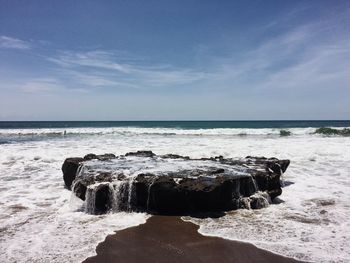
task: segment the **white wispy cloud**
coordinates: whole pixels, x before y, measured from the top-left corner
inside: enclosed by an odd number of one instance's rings
[[[70,76],[82,84],[92,86],[127,87],[138,88],[138,89],[150,87],[165,87],[173,85],[178,85],[189,84],[203,79],[206,75],[202,72],[191,69],[179,69],[166,65],[146,65],[133,61],[132,63],[128,62],[119,62],[117,54],[111,51],[95,50],[93,51],[81,52],[65,51],[54,57],[47,58],[49,61],[54,63],[63,68],[65,73]]]
[[[74,70],[69,69],[67,70],[61,70],[61,72],[64,76],[69,78],[75,82],[86,87],[102,88],[105,87],[124,87],[135,89],[140,88],[136,85],[131,83],[125,82],[117,78],[112,74],[109,73],[96,71],[92,72],[81,72]]]
[[[17,85],[20,91],[27,93],[50,93],[55,92],[62,89],[62,88],[57,80],[53,78],[33,78],[35,79],[30,79],[21,83]]]
[[[56,63],[64,67],[84,66],[87,67],[102,69],[117,71],[123,73],[129,73],[129,66],[125,64],[124,65],[113,61],[114,53],[110,52],[98,50],[82,52],[63,51],[59,56],[47,59],[50,61]]]
[[[350,37],[338,28],[336,22],[328,20],[320,22],[305,24],[286,30],[255,47],[241,54],[224,58],[213,57],[211,66],[213,74],[213,78],[206,83],[210,87],[220,87],[227,90],[244,92],[250,90],[254,92],[274,92],[281,95],[287,90],[301,96],[309,90],[313,90],[316,95],[318,90],[322,93],[327,94],[321,89],[343,90],[348,87],[350,80]]]
[[[31,78],[22,80],[19,82],[10,84],[9,87],[20,91],[24,93],[31,94],[55,94],[65,92],[63,93],[72,92],[81,92],[85,93],[90,91],[87,89],[76,87],[70,87],[63,83],[58,79],[53,77],[40,77],[38,78]]]
[[[2,35],[1,37],[0,35],[0,48],[13,49],[17,49],[26,50],[31,48],[31,44],[29,42],[19,39],[7,36]]]

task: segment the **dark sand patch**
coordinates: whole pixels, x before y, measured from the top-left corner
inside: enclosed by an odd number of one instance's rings
[[[216,237],[209,237],[201,235],[197,232],[198,226],[191,223],[182,221],[178,216],[153,216],[147,220],[145,224],[119,231],[116,234],[107,236],[104,242],[100,243],[96,248],[97,256],[86,259],[84,263],[101,262],[179,262],[224,262],[247,263],[296,263],[300,261],[284,257],[258,248],[251,244],[231,241]]]

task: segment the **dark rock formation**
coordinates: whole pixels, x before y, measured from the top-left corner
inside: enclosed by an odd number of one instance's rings
[[[71,189],[72,182],[73,182],[76,176],[76,174],[80,164],[81,163],[85,160],[84,159],[79,157],[74,157],[72,158],[67,158],[64,162],[62,166],[63,177],[65,184],[68,189]]]
[[[125,156],[130,156],[145,157],[153,157],[156,155],[151,151],[138,151],[136,152],[130,152],[125,154]]]
[[[102,160],[106,160],[116,158],[116,156],[115,155],[111,153],[107,153],[102,155],[98,155],[90,153],[91,154],[88,154],[84,156],[84,160],[91,160],[95,159]]]
[[[289,164],[289,160],[279,160],[275,158],[253,157],[249,156],[242,159],[225,158],[221,156],[210,158],[192,159],[178,155],[171,154],[159,156],[150,151],[139,151],[116,157],[112,154],[99,155],[89,154],[82,158],[67,158],[62,167],[65,183],[69,189],[73,183],[72,189],[76,196],[85,201],[85,211],[94,214],[105,213],[109,211],[144,211],[163,214],[182,214],[186,213],[224,211],[241,208],[254,209],[265,207],[277,196],[282,193],[280,177],[286,170]]]
[[[82,180],[78,180],[74,185],[72,189],[76,196],[84,201],[85,201],[85,199],[88,183],[87,185],[87,181]]]
[[[328,136],[332,135],[349,136],[350,136],[350,130],[349,128],[337,129],[326,127],[322,127],[317,129],[316,129],[314,133],[316,134],[320,134]]]

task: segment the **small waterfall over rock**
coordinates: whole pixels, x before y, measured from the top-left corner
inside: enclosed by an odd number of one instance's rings
[[[129,177],[127,191],[128,192],[127,207],[127,211],[132,211],[132,203],[134,195],[135,194],[133,185],[135,178],[136,177],[131,177],[130,179]]]
[[[120,210],[120,200],[121,190],[123,186],[123,182],[122,181],[118,181],[113,184],[113,186],[111,183],[110,187],[111,193],[112,207],[112,211],[115,212],[119,212]]]
[[[84,169],[85,166],[82,164],[81,163],[78,167],[77,171],[76,172],[76,177],[78,177],[83,173]]]
[[[133,186],[134,178],[128,178],[128,180],[121,181],[115,181],[112,183],[98,183],[90,185],[86,188],[85,201],[85,212],[91,214],[97,214],[104,213],[110,211],[115,212],[126,211],[133,212],[133,202],[135,194],[134,188]]]
[[[86,193],[85,202],[85,212],[89,214],[95,214],[95,205],[96,193],[97,187],[91,186],[90,185],[87,189]]]
[[[151,182],[149,184],[147,194],[147,202],[146,207],[147,211],[149,211],[150,205],[151,193],[151,189],[153,185],[157,178],[156,176],[155,176],[151,178]]]
[[[252,175],[251,177],[252,183],[254,188],[254,192],[258,191],[258,189],[259,189],[256,181],[254,177]]]
[[[101,214],[105,213],[109,211],[113,208],[114,204],[114,193],[115,191],[112,184],[110,183],[95,183],[97,184],[89,185],[86,190],[85,201],[85,211],[90,214]]]

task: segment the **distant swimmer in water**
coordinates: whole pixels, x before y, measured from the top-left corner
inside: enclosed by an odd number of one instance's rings
[[[65,129],[63,135],[66,136],[67,132],[66,134],[66,130]]]

